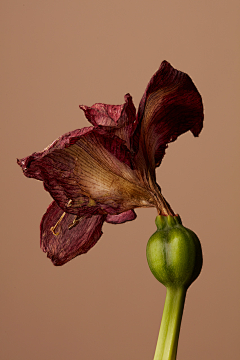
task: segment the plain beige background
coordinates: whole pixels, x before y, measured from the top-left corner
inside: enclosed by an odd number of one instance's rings
[[[188,132],[171,145],[156,176],[165,196],[175,211],[181,215],[184,225],[194,230],[201,239],[204,255],[204,266],[201,275],[188,291],[180,338],[178,360],[222,360],[239,358],[240,312],[239,299],[240,295],[239,266],[240,249],[239,226],[239,77],[239,2],[233,0],[183,1],[129,0],[116,1],[78,0],[19,1],[7,0],[0,3],[1,23],[1,251],[1,333],[0,359],[5,360],[76,360],[80,359],[149,360],[153,358],[165,296],[165,288],[155,280],[148,268],[145,255],[147,240],[155,230],[155,209],[137,209],[138,217],[135,221],[121,225],[104,224],[104,234],[98,243],[88,254],[77,258],[62,267],[54,267],[39,248],[39,224],[42,216],[51,200],[40,182],[25,178],[15,160],[41,150],[63,133],[89,125],[77,105],[98,103],[121,104],[125,93],[130,92],[137,107],[149,80],[164,59],[191,76],[203,98],[205,113],[204,129],[197,140]]]

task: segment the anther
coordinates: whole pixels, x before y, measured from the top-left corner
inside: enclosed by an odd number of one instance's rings
[[[67,207],[70,207],[72,203],[72,199],[71,198],[68,202]]]

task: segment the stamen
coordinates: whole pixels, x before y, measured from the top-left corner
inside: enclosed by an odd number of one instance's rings
[[[55,231],[56,227],[58,226],[66,214],[64,211],[63,213],[57,222],[54,226],[50,228],[50,231],[54,234],[52,235],[58,236],[60,233],[60,229],[56,234]]]
[[[67,207],[70,207],[72,203],[72,199],[71,198],[68,202]]]
[[[57,222],[54,226],[50,228],[50,230],[53,234],[54,236],[58,236],[60,233],[60,229],[56,234],[55,231],[56,227],[58,226],[66,214],[66,212],[63,212],[63,213]],[[72,202],[72,200],[71,198],[68,202],[67,207],[70,207]]]
[[[78,224],[80,220],[80,216],[79,218],[77,214],[75,218],[73,221],[68,227],[69,231],[70,230]]]

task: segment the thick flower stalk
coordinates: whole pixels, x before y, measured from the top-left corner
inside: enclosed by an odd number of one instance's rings
[[[156,181],[155,169],[160,165],[169,142],[175,141],[180,135],[190,130],[194,136],[198,136],[203,126],[203,109],[201,97],[192,81],[188,75],[175,69],[168,62],[163,61],[159,69],[152,77],[140,102],[137,114],[130,95],[125,95],[125,103],[121,105],[109,105],[98,103],[90,107],[86,106],[80,106],[88,120],[93,126],[70,132],[60,137],[41,152],[33,154],[17,161],[24,173],[28,177],[43,181],[45,190],[49,192],[53,199],[42,219],[40,227],[41,237],[41,248],[52,261],[54,265],[62,265],[78,255],[85,253],[98,241],[102,234],[102,226],[104,222],[117,224],[137,218],[134,209],[138,207],[156,207],[159,215],[174,215],[173,211],[163,196],[160,188]]]

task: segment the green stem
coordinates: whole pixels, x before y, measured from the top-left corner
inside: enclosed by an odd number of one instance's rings
[[[167,287],[167,291],[163,313],[159,334],[158,340],[155,353],[154,360],[175,360],[176,358],[178,342],[179,335],[186,294],[186,289],[183,287],[174,288],[172,287]]]

